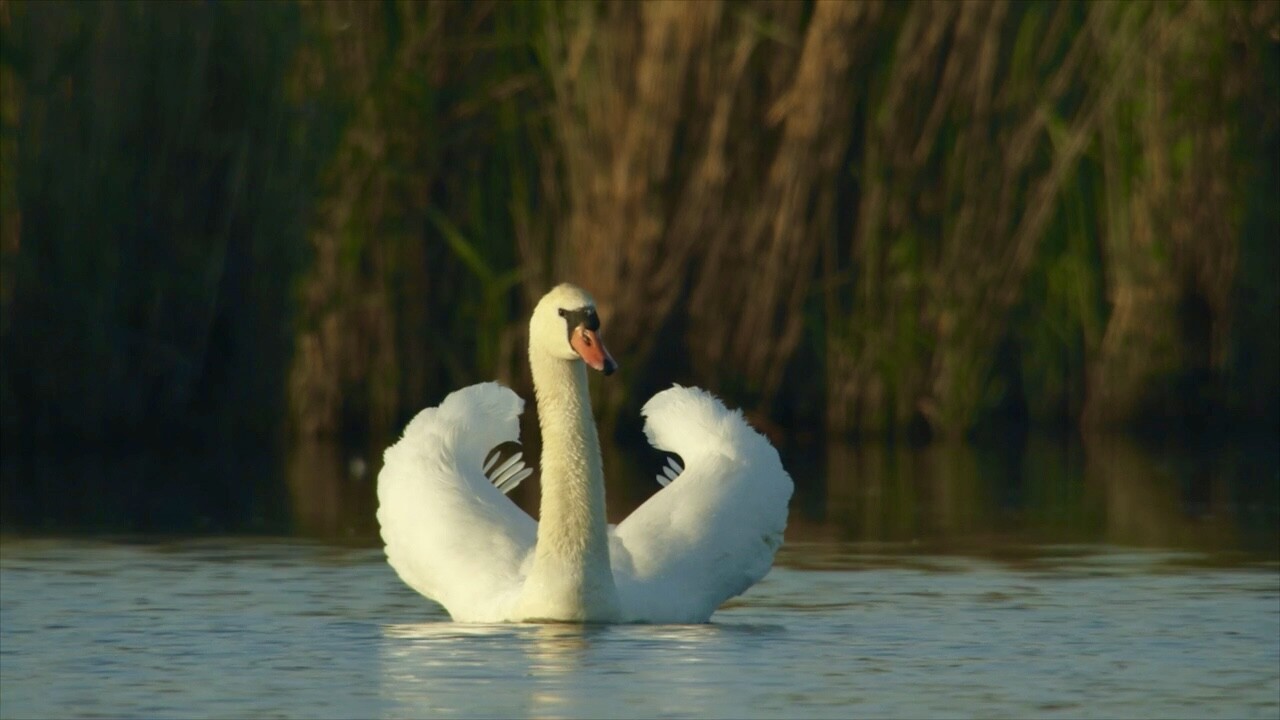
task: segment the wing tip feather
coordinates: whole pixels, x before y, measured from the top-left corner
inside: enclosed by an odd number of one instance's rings
[[[659,449],[677,452],[687,457],[705,452],[714,452],[727,458],[740,459],[745,453],[755,462],[771,455],[781,468],[776,451],[766,438],[748,423],[740,409],[730,409],[714,394],[704,389],[673,384],[671,388],[658,392],[643,406],[641,413],[645,420],[644,432],[651,445]]]

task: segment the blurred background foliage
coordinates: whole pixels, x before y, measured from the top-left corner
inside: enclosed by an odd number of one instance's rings
[[[288,438],[385,444],[411,415],[460,385],[497,377],[529,396],[523,337],[530,307],[552,283],[571,279],[596,294],[621,375],[596,386],[603,422],[615,429],[632,427],[644,398],[674,381],[719,391],[773,436],[1002,437],[1031,427],[1104,434],[1117,427],[1194,434],[1280,427],[1280,4],[1269,2],[541,2],[1,2],[0,7],[0,421],[10,449],[172,444],[274,446]]]

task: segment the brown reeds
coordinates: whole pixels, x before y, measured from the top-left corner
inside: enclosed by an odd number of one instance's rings
[[[881,9],[879,3],[857,3],[819,2],[801,33],[786,77],[768,96],[752,98],[757,112],[746,120],[769,138],[772,152],[760,154],[740,168],[729,204],[723,207],[690,296],[690,331],[697,340],[697,368],[708,374],[728,366],[765,409],[781,385],[784,371],[803,335],[806,303],[822,238],[834,232],[838,179],[852,132],[851,119],[853,108],[847,93]],[[735,150],[746,156],[747,128],[740,126]]]
[[[526,274],[514,270],[517,244],[528,248],[548,221],[529,212],[543,202],[540,187],[529,188],[521,174],[537,166],[538,156],[519,157],[529,146],[519,121],[519,103],[538,79],[510,58],[532,54],[518,8],[502,4],[309,2],[300,6],[313,42],[300,54],[295,74],[296,91],[330,113],[338,136],[336,151],[325,168],[309,234],[313,260],[302,282],[296,345],[290,377],[291,415],[295,432],[303,436],[385,437],[422,406],[439,400],[442,390],[495,376],[510,381],[518,356],[515,348],[520,322],[511,322],[508,297]]]
[[[1233,13],[1221,13],[1203,3],[1191,3],[1177,12],[1159,6],[1149,15],[1154,52],[1145,52],[1134,87],[1099,128],[1101,166],[1107,186],[1103,243],[1107,298],[1111,311],[1089,366],[1090,390],[1082,419],[1087,427],[1101,429],[1150,414],[1178,416],[1204,402],[1204,378],[1225,372],[1234,285],[1240,207],[1232,189],[1240,187],[1239,166],[1231,160],[1236,143],[1231,110],[1244,84],[1239,70],[1224,62],[1225,46],[1205,39],[1226,36]],[[1119,43],[1112,28],[1099,28],[1102,45],[1113,48]],[[1198,98],[1195,104],[1179,102],[1190,96]]]
[[[624,375],[604,385],[609,413],[641,403],[640,393],[677,380],[709,386],[763,416],[844,433],[892,434],[917,425],[954,438],[1002,414],[1038,422],[1102,427],[1235,405],[1260,414],[1277,405],[1274,203],[1278,111],[1275,3],[817,2],[280,3],[267,5],[1,4],[0,187],[0,410],[6,427],[58,429],[77,422],[100,429],[209,411],[237,430],[252,415],[259,432],[279,425],[269,408],[287,396],[292,427],[302,436],[382,436],[456,386],[496,376],[521,385],[521,334],[531,303],[552,283],[572,279],[597,294]]]
[[[548,20],[545,55],[555,90],[555,141],[563,163],[566,215],[554,249],[556,277],[575,278],[594,292],[609,323],[609,343],[634,362],[643,360],[684,284],[693,245],[687,236],[671,237],[669,229],[678,194],[670,192],[683,181],[675,146],[687,109],[684,105],[693,61],[705,50],[724,7],[716,2],[684,4],[659,2],[628,4],[569,4]]]
[[[849,93],[860,41],[880,9],[877,3],[819,2],[808,18],[803,5],[783,1],[749,4],[655,2],[635,4],[575,5],[547,31],[557,102],[557,140],[565,165],[568,214],[563,233],[561,272],[591,284],[612,319],[609,336],[634,363],[666,363],[665,354],[651,355],[673,313],[687,332],[687,344],[665,349],[690,353],[696,373],[711,384],[741,387],[763,406],[778,390],[784,368],[799,342],[819,236],[828,231],[836,200],[834,187],[851,131]]]
[[[1057,117],[1065,97],[1088,66],[1091,43],[1087,32],[1071,33],[1070,6],[1026,9],[1040,17],[1021,19],[1019,35],[1009,33],[1009,6],[1003,3],[915,4],[906,13],[872,128],[866,137],[864,187],[851,255],[856,269],[851,329],[834,328],[846,341],[829,343],[829,363],[836,370],[830,390],[829,423],[833,429],[877,430],[905,426],[918,413],[944,435],[965,432],[986,399],[988,369],[1058,191],[1096,122],[1097,109],[1124,80],[1123,74],[1093,86],[1070,117]]]
[[[851,248],[847,301],[829,301],[828,370],[828,428],[880,432],[906,426],[919,417],[941,435],[963,435],[1009,390],[1007,366],[1002,380],[992,374],[1001,347],[1013,343],[1010,315],[1024,302],[1026,280],[1046,258],[1040,243],[1063,210],[1064,189],[1090,182],[1081,177],[1081,160],[1092,151],[1103,169],[1099,190],[1110,217],[1153,217],[1140,196],[1125,194],[1132,174],[1113,169],[1117,163],[1138,162],[1153,188],[1175,175],[1161,158],[1168,140],[1152,134],[1178,132],[1154,93],[1166,93],[1168,68],[1195,65],[1193,36],[1210,30],[1205,5],[1014,4],[996,3],[913,4],[904,11],[884,79],[871,90],[872,121],[863,143],[859,210]],[[1162,256],[1178,247],[1213,279],[1201,280],[1222,308],[1234,264],[1222,245],[1195,231],[1193,244],[1182,219],[1129,243],[1130,227],[1106,226],[1101,247],[1086,238],[1063,262],[1091,265],[1099,253],[1108,272],[1109,325],[1100,337],[1091,317],[1088,276],[1062,270],[1063,279],[1079,297],[1063,337],[1083,332],[1086,352],[1114,376],[1110,382],[1091,370],[1097,405],[1132,418],[1134,405],[1115,401],[1113,387],[1148,387],[1137,379],[1120,380],[1132,371],[1159,376],[1166,361],[1181,365],[1156,324],[1176,322],[1173,303],[1185,285]],[[1147,138],[1135,154],[1119,112],[1139,104],[1147,110]],[[1228,177],[1209,181],[1219,192],[1212,216],[1222,221]],[[846,271],[829,261],[826,275],[837,285]],[[1195,153],[1212,152],[1213,140],[1194,140]],[[1153,295],[1151,312],[1136,309],[1143,293]],[[1132,363],[1122,359],[1120,347],[1140,348]],[[1230,235],[1221,221],[1209,236]],[[1180,215],[1171,205],[1163,217]]]
[[[291,419],[302,436],[334,436],[345,430],[344,417],[382,437],[390,432],[399,412],[401,398],[422,397],[429,366],[426,308],[431,282],[419,234],[425,221],[434,166],[422,164],[406,167],[425,145],[419,137],[433,117],[412,105],[410,85],[428,80],[441,58],[426,49],[443,41],[440,4],[404,5],[391,14],[376,4],[360,2],[321,2],[304,4],[304,17],[317,41],[299,56],[295,91],[301,95],[326,97],[346,117],[334,157],[326,169],[309,236],[314,257],[302,282],[296,345],[290,377]]]

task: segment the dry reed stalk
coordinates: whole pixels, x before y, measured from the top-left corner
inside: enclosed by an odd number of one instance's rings
[[[609,321],[609,343],[635,363],[642,363],[680,291],[692,245],[669,238],[666,191],[677,181],[674,150],[684,110],[682,103],[694,60],[721,16],[721,3],[649,2],[636,4],[571,4],[563,28],[553,22],[546,32],[555,97],[556,138],[565,173],[564,191],[568,207],[560,240],[553,252],[558,263],[554,274],[586,285],[595,295]]]
[[[880,5],[820,1],[804,26],[804,6],[786,1],[730,6],[717,2],[683,3],[659,2],[634,5],[573,5],[566,31],[554,25],[548,31],[557,98],[557,124],[569,206],[560,271],[588,283],[611,316],[610,342],[639,366],[648,363],[660,330],[675,315],[687,317],[690,351],[700,383],[744,383],[763,404],[777,391],[783,371],[800,340],[805,302],[822,233],[828,230],[835,203],[834,183],[850,134],[848,87],[858,44],[857,29]]]
[[[937,433],[954,437],[967,431],[989,398],[989,375],[998,346],[1060,192],[1093,135],[1104,111],[1116,100],[1131,76],[1138,50],[1151,38],[1141,9],[1086,5],[1085,32],[1072,33],[1067,18],[1078,8],[1059,4],[1044,31],[1031,25],[1030,46],[1013,44],[1008,3],[913,4],[903,21],[882,104],[867,139],[865,182],[852,252],[858,275],[851,328],[834,328],[843,341],[829,344],[828,367],[849,376],[832,378],[828,417],[831,429],[879,431],[904,426],[919,412]],[[1111,21],[1124,24],[1119,36],[1132,40],[1110,78],[1085,82],[1084,75],[1097,62],[1094,32]],[[1067,117],[1057,118],[1070,92],[1079,97]],[[919,90],[937,85],[934,94]]]
[[[833,231],[837,178],[850,139],[852,105],[847,92],[866,34],[880,11],[880,5],[820,1],[804,29],[798,55],[785,83],[762,107],[765,112],[749,119],[777,133],[773,152],[759,158],[759,172],[742,172],[718,223],[722,229],[711,237],[690,297],[690,332],[698,341],[697,363],[708,375],[728,368],[757,395],[756,402],[766,407],[779,388],[784,371],[802,337],[804,310],[822,237]]]
[[[992,176],[1000,172],[1000,158],[991,143],[992,45],[998,41],[1004,5],[973,4],[918,4],[910,7],[898,33],[893,66],[884,82],[885,93],[866,138],[864,184],[852,254],[858,272],[852,323],[866,323],[864,330],[833,330],[846,341],[829,343],[830,390],[829,421],[834,431],[877,430],[905,426],[927,395],[926,386],[930,381],[929,354],[921,341],[928,337],[933,348],[956,333],[958,305],[973,304],[987,267],[964,262],[970,236],[1002,223],[1001,203],[971,195],[998,189]],[[943,118],[961,126],[949,156],[937,161]],[[932,174],[943,174],[954,199],[927,185]],[[941,221],[951,220],[949,233],[928,244],[919,232],[940,233]],[[912,227],[919,215],[932,222],[922,228]],[[937,85],[935,94],[920,90]],[[954,206],[955,218],[944,217]]]
[[[397,7],[399,45],[388,46],[388,17],[381,6],[366,2],[303,3],[304,13],[322,42],[301,57],[297,74],[301,92],[314,96],[327,90],[352,107],[353,114],[326,175],[310,238],[315,256],[302,286],[300,322],[289,386],[291,417],[295,431],[303,436],[333,436],[343,431],[343,417],[363,416],[374,435],[389,434],[403,400],[412,402],[421,397],[431,367],[424,342],[429,325],[425,299],[430,289],[420,239],[411,234],[425,222],[430,172],[406,172],[402,163],[419,154],[422,143],[421,110],[399,104],[395,86],[416,83],[433,72],[431,47],[442,41],[444,7],[439,4],[410,4]]]
[[[1215,40],[1227,36],[1221,25],[1227,14],[1198,1],[1175,11],[1162,6],[1154,10],[1150,21],[1155,32],[1154,50],[1146,54],[1131,106],[1103,126],[1103,163],[1108,179],[1108,222],[1104,236],[1107,298],[1112,310],[1089,367],[1089,392],[1081,420],[1086,431],[1103,429],[1138,418],[1152,403],[1191,402],[1203,388],[1179,383],[1177,375],[1222,373],[1226,362],[1239,235],[1236,166],[1231,162],[1233,121],[1226,110],[1236,73],[1214,74]],[[1198,108],[1174,107],[1171,88],[1182,86],[1199,97]],[[1126,166],[1121,142],[1137,143],[1138,167]],[[1187,409],[1164,406],[1158,414],[1176,415]]]

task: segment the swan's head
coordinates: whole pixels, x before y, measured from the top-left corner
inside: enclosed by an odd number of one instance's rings
[[[591,367],[608,375],[616,371],[617,365],[603,344],[595,300],[581,288],[565,283],[554,288],[541,299],[533,312],[529,333],[530,351],[542,353],[563,360],[581,360]]]

